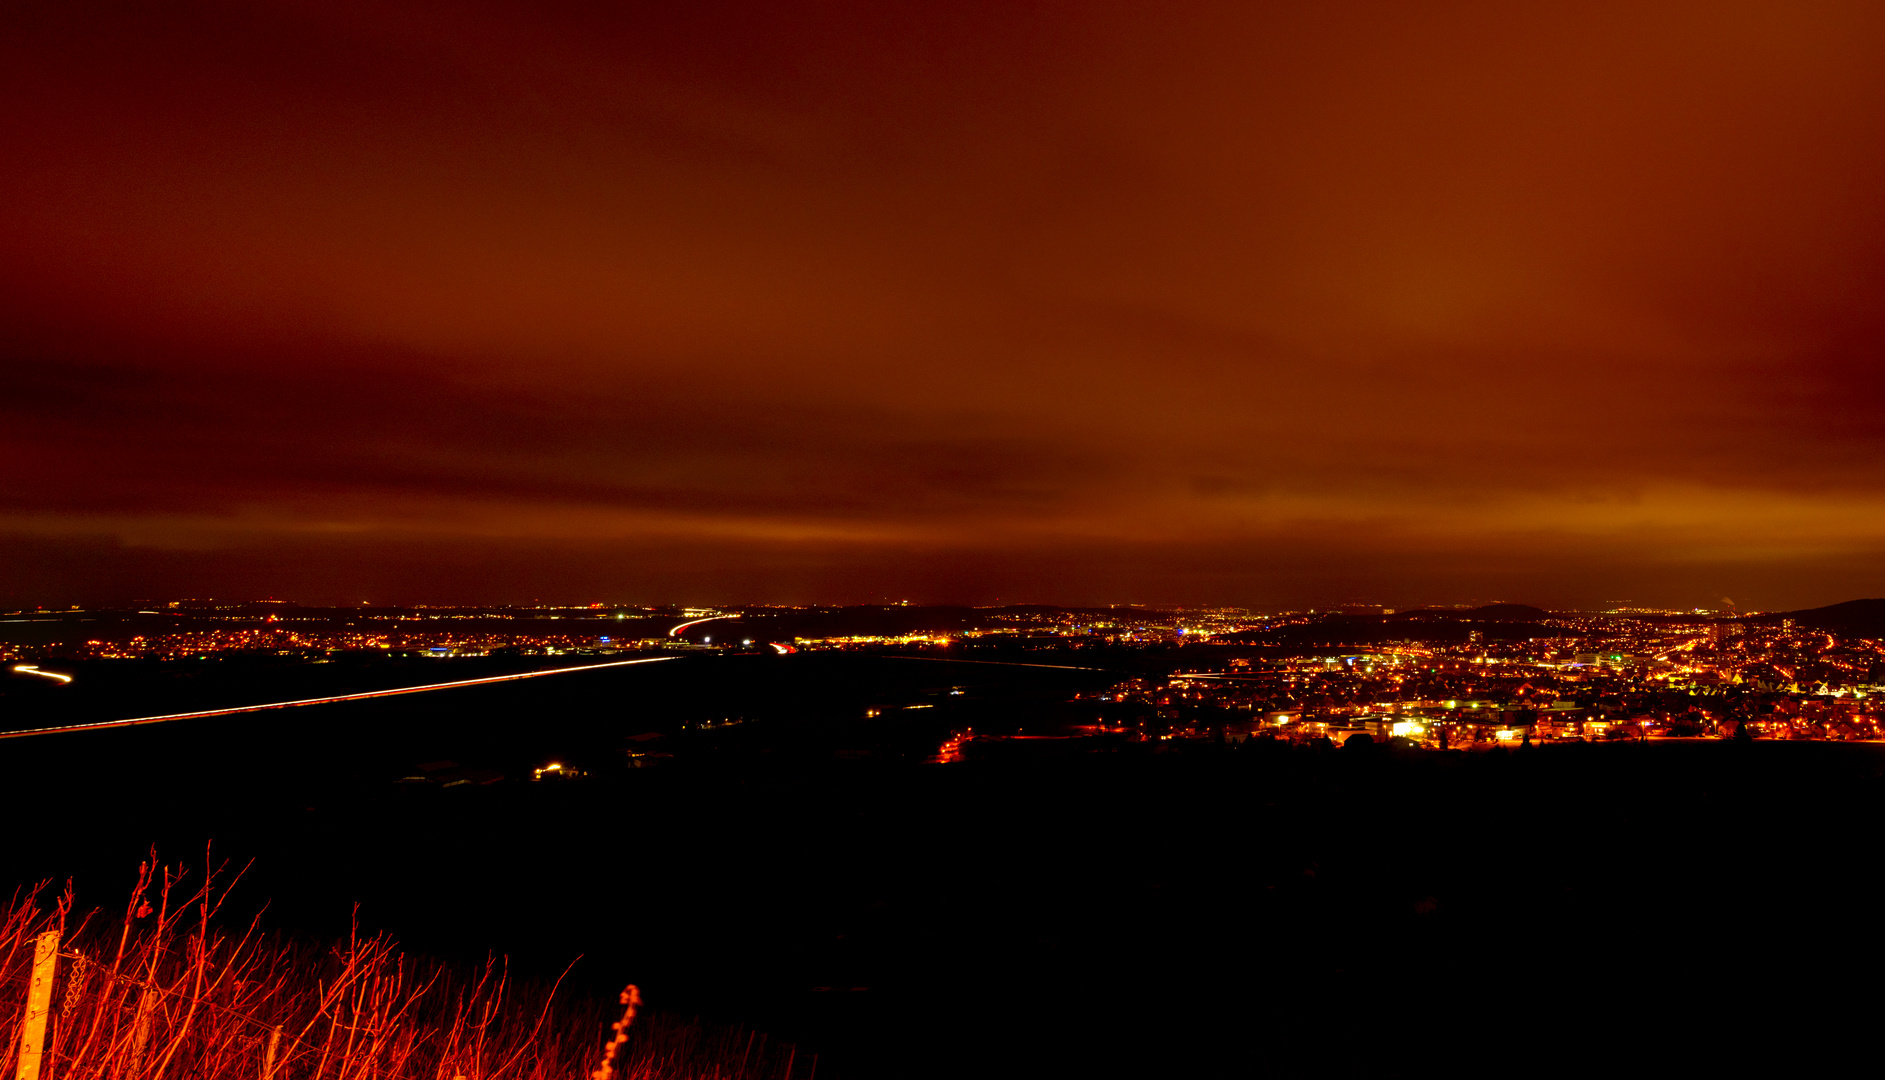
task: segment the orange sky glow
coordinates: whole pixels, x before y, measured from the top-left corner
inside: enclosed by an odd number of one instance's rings
[[[1858,3],[948,3],[336,3],[10,4],[0,22],[0,503],[0,602],[89,602],[164,595],[283,595],[320,601],[923,601],[1297,605],[1485,600],[1799,607],[1885,592],[1885,63],[1885,8]]]

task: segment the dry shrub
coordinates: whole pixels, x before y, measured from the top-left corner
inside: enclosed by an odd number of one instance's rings
[[[73,913],[71,889],[43,906],[44,889],[14,899],[0,915],[0,1034],[9,1072],[17,1053],[35,939],[48,929],[60,932],[60,956],[40,1080],[577,1080],[590,1076],[608,1045],[616,1080],[810,1080],[816,1063],[798,1060],[793,1048],[752,1034],[657,1014],[641,1016],[617,1041],[608,1038],[613,1009],[604,1002],[557,993],[558,986],[513,980],[496,960],[472,970],[405,955],[386,937],[359,935],[323,948],[262,931],[254,920],[238,932],[224,931],[216,917],[225,892],[212,873],[190,876],[153,861],[146,863],[121,919]]]

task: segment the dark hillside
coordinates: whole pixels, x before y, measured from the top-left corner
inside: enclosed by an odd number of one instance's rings
[[[1845,636],[1876,638],[1885,638],[1885,599],[1874,598],[1853,600],[1818,608],[1755,617],[1755,622],[1773,622],[1790,617],[1800,626],[1835,632]]]
[[[1530,605],[1511,603],[1497,603],[1470,609],[1420,608],[1397,613],[1387,618],[1398,621],[1419,620],[1445,620],[1491,622],[1535,622],[1550,618],[1551,612]]]
[[[1392,1075],[1549,1072],[1571,1052],[1680,1054],[1691,1067],[1745,1054],[1766,1033],[1813,1030],[1795,1060],[1869,1028],[1879,997],[1850,977],[1885,960],[1863,921],[1885,901],[1885,880],[1869,858],[1885,803],[1885,755],[1873,744],[1667,741],[1467,753],[1176,744],[1080,756],[926,766],[901,756],[729,752],[628,769],[620,740],[709,718],[749,718],[729,733],[764,733],[769,725],[903,724],[984,701],[991,720],[1046,680],[1074,685],[1088,673],[812,654],[786,660],[710,656],[536,683],[4,744],[0,751],[0,812],[19,824],[1,887],[76,874],[81,906],[115,900],[146,844],[193,859],[206,843],[248,870],[234,906],[268,904],[270,924],[320,937],[345,936],[351,917],[422,952],[476,964],[491,949],[522,975],[552,978],[581,953],[566,987],[600,995],[636,980],[653,1007],[751,1026],[819,1055],[818,1077]],[[408,784],[397,765],[450,759],[511,780]],[[587,779],[534,783],[523,768],[553,752],[590,770]],[[930,706],[861,720],[866,703]],[[1026,677],[1002,696],[973,682]]]

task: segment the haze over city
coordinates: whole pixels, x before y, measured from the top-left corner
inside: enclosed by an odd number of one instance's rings
[[[290,596],[306,602],[1008,602],[1317,605],[1486,601],[1800,608],[1884,592],[1878,387],[1885,75],[1873,51],[1885,13],[1852,4],[1030,5],[197,5],[156,8],[12,4],[0,40],[10,166],[0,177],[0,533],[11,603],[93,603],[153,596]]]

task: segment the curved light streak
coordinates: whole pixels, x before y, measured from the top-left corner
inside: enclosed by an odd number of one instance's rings
[[[392,689],[235,707],[168,714],[118,720],[0,732],[0,739],[145,725],[179,720],[223,716],[277,709],[353,701],[521,680],[553,675],[667,661],[677,657],[655,657],[519,673]]]
[[[684,630],[690,627],[717,620],[742,618],[738,613],[725,615],[712,616],[685,622],[674,627],[667,632],[669,637],[676,637]]]
[[[70,684],[73,680],[72,676],[41,670],[35,665],[21,663],[14,666],[12,670],[18,673],[33,675],[58,681],[63,684]]]

